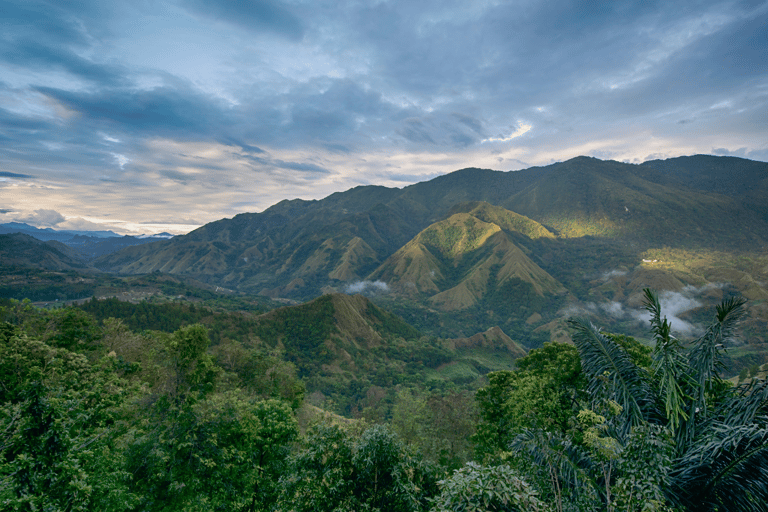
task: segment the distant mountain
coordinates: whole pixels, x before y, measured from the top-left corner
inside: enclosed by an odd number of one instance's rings
[[[89,231],[67,230],[55,230],[51,228],[38,228],[25,223],[11,222],[10,223],[0,224],[0,233],[4,234],[15,233],[23,233],[44,241],[51,240],[63,241],[78,235],[100,238],[115,237],[121,236],[111,231]]]
[[[0,234],[0,265],[7,266],[22,266],[53,270],[73,270],[88,271],[88,266],[83,260],[81,255],[69,247],[57,241],[42,241],[25,234],[16,233],[14,234]]]
[[[495,225],[506,234],[497,236],[482,254],[499,259],[498,253],[526,244],[545,231],[554,239],[573,239],[589,236],[634,247],[635,254],[648,247],[668,247],[722,249],[760,249],[768,243],[768,164],[730,157],[696,156],[637,165],[580,157],[565,162],[513,172],[465,169],[398,190],[377,186],[358,187],[317,201],[283,201],[259,214],[247,213],[210,223],[190,233],[167,241],[127,248],[93,262],[101,270],[125,273],[165,272],[190,276],[214,284],[274,297],[311,298],[329,287],[337,289],[345,283],[394,272],[390,258],[401,258],[399,273],[407,259],[409,276],[436,292],[444,291],[448,281],[438,286],[430,272],[444,272],[446,263],[413,266],[447,254],[424,250],[425,229],[456,214],[457,204],[480,201],[503,208],[510,224],[513,215],[536,223],[536,230],[527,233],[497,224],[492,218],[474,217],[478,230],[482,222]],[[437,226],[430,233],[445,230]],[[469,265],[467,258],[460,265]]]
[[[56,240],[74,249],[79,256],[89,260],[115,252],[126,247],[148,243],[153,241],[170,239],[174,236],[166,232],[152,235],[126,236],[121,236],[111,231],[84,231],[54,230],[50,228],[41,229],[24,223],[13,222],[0,225],[0,233],[22,233],[43,241]]]

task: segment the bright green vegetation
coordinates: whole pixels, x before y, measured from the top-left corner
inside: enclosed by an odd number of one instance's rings
[[[478,390],[477,377],[501,361],[496,342],[474,343],[463,358],[443,340],[425,338],[395,316],[360,298],[331,295],[307,304],[258,315],[238,313],[248,326],[243,338],[212,336],[212,330],[235,321],[232,313],[175,304],[157,308],[93,300],[79,308],[37,309],[28,302],[6,301],[0,307],[0,498],[3,510],[194,511],[373,511],[432,512],[473,510],[536,511],[592,510],[762,511],[768,497],[768,386],[757,364],[737,387],[721,378],[723,355],[745,310],[742,298],[724,300],[704,334],[685,346],[673,337],[656,295],[645,290],[645,306],[651,316],[652,349],[629,336],[604,333],[582,318],[569,321],[574,344],[547,343],[516,360],[515,368],[491,372]],[[347,420],[329,413],[308,419],[308,393],[334,382],[337,394],[326,401],[347,397]],[[131,329],[128,320],[102,316],[114,313],[130,319],[134,312],[164,329]],[[344,369],[343,360],[355,365],[355,372]]]

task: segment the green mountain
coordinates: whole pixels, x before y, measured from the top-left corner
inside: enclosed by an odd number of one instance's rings
[[[590,314],[603,325],[639,335],[647,331],[639,324],[638,301],[643,285],[685,295],[691,308],[682,313],[692,326],[702,324],[695,307],[718,290],[721,297],[740,292],[750,298],[747,332],[759,334],[768,317],[763,297],[768,293],[765,248],[768,244],[768,164],[738,158],[697,155],[635,165],[584,157],[509,173],[470,167],[400,189],[364,185],[314,201],[282,201],[260,213],[245,213],[205,225],[187,235],[129,248],[93,261],[96,269],[127,275],[144,275],[156,272],[197,280],[211,287],[282,300],[307,301],[327,293],[367,290],[380,303],[425,333],[443,338],[466,338],[495,326],[529,348],[551,339],[568,339],[561,319],[572,314]]]
[[[370,275],[368,279],[384,281],[401,294],[428,296],[431,303],[443,310],[457,310],[475,306],[487,294],[489,286],[499,286],[512,279],[527,283],[540,295],[562,292],[563,288],[553,277],[534,263],[510,237],[510,233],[519,233],[530,238],[555,238],[552,233],[536,222],[510,211],[483,202],[459,205],[451,216],[428,227],[389,258],[386,262]]]
[[[397,316],[379,307],[362,295],[328,294],[303,304],[279,308],[253,318],[256,325],[251,343],[277,350],[295,365],[310,391],[342,403],[344,410],[354,403],[362,402],[371,387],[392,392],[396,384],[452,383],[465,385],[480,380],[487,372],[511,367],[517,358],[525,355],[526,350],[497,327],[467,338],[441,340],[426,336]]]
[[[22,266],[40,269],[61,270],[71,270],[88,271],[89,269],[79,253],[59,241],[42,241],[22,233],[0,235],[0,265],[7,266]]]
[[[605,240],[620,240],[643,248],[668,246],[681,248],[758,249],[768,242],[768,164],[735,158],[698,156],[634,165],[583,157],[552,165],[512,172],[466,169],[400,189],[370,186],[337,193],[319,201],[285,200],[260,213],[248,213],[210,223],[184,236],[127,249],[96,260],[96,267],[109,272],[132,273],[163,272],[190,276],[216,285],[268,296],[307,299],[319,295],[323,289],[366,278],[405,246],[420,259],[430,259],[414,239],[428,227],[460,212],[454,209],[462,203],[484,201],[539,223],[533,232],[514,228],[511,212],[504,221],[476,214],[477,219],[533,239],[546,231],[560,238],[598,237]],[[417,277],[426,284],[434,279],[428,274]]]

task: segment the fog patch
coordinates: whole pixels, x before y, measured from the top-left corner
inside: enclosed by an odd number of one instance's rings
[[[688,322],[679,318],[679,315],[691,310],[702,306],[702,303],[688,294],[684,292],[664,291],[658,295],[659,302],[661,306],[661,310],[662,320],[665,316],[671,325],[671,330],[682,334],[689,335],[700,330],[699,328]],[[646,310],[631,310],[631,314],[639,321],[648,324],[651,319],[651,314]]]
[[[615,277],[620,277],[625,276],[629,273],[625,270],[613,270],[602,273],[601,278],[601,280],[606,281],[607,281]]]
[[[601,303],[588,302],[581,305],[571,305],[561,310],[560,314],[567,317],[588,316],[600,315],[605,314],[616,319],[631,317],[621,303],[613,301]]]
[[[685,286],[681,291],[663,291],[658,294],[662,317],[667,319],[671,323],[671,328],[676,334],[688,336],[702,334],[702,328],[680,318],[687,312],[705,305],[698,297],[710,290],[724,288],[722,283],[710,283],[700,287],[689,285]],[[561,315],[568,317],[581,316],[607,316],[617,320],[629,320],[634,319],[648,328],[651,317],[650,313],[644,309],[627,308],[622,303],[613,301],[599,303],[589,302],[579,305],[571,305],[560,311]],[[620,275],[617,271],[613,271],[609,274]]]
[[[344,289],[344,293],[351,294],[371,294],[388,293],[390,289],[388,285],[384,282],[379,280],[373,281],[365,280],[363,281],[359,281],[346,285]]]

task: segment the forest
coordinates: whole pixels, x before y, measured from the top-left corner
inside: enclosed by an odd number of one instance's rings
[[[279,310],[257,324],[244,315],[202,306],[131,304],[111,299],[52,309],[35,308],[29,301],[0,301],[0,501],[3,510],[130,511],[559,511],[758,511],[768,502],[768,382],[756,375],[734,383],[722,378],[723,361],[745,312],[745,299],[729,297],[712,312],[708,329],[696,340],[676,340],[655,293],[645,289],[645,307],[650,316],[650,346],[624,334],[604,332],[583,317],[568,320],[573,344],[547,342],[515,361],[514,368],[488,373],[480,385],[429,381],[419,370],[441,365],[449,355],[439,344],[416,343],[419,332],[396,321],[391,313],[374,312],[389,337],[373,356],[403,362],[400,366],[381,364],[379,387],[388,397],[341,416],[330,399],[320,408],[311,404],[310,393],[321,381],[313,368],[330,360],[320,341],[334,328],[324,314],[330,302],[318,301],[302,312],[304,323],[290,321]],[[359,393],[351,384],[338,395]]]

